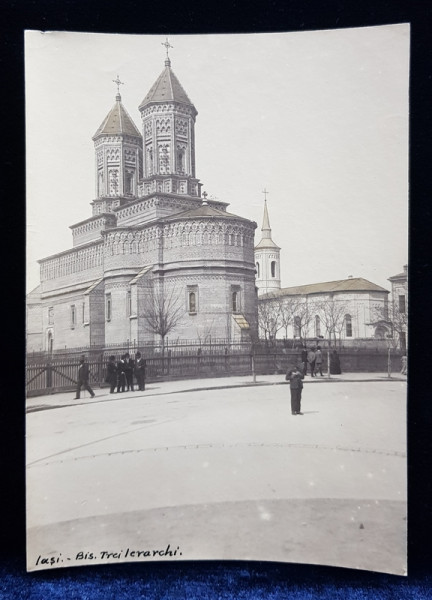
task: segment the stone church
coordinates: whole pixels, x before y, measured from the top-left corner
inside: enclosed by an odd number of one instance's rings
[[[167,333],[170,340],[199,340],[220,338],[233,341],[257,336],[257,293],[255,285],[254,234],[256,223],[228,212],[227,203],[208,199],[195,172],[195,123],[197,111],[173,71],[167,55],[164,69],[139,106],[141,117],[141,132],[125,109],[118,90],[113,106],[94,135],[96,196],[91,203],[92,215],[71,226],[73,241],[72,248],[40,260],[40,285],[27,297],[27,350],[32,351],[107,345],[135,341],[136,345],[161,341],[161,337],[150,324],[151,320],[169,319],[175,314],[175,326]]]

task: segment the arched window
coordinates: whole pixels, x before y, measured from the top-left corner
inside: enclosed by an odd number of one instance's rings
[[[299,316],[295,316],[294,319],[294,335],[295,337],[299,337],[300,336],[301,328],[301,320]]]
[[[256,268],[257,278],[260,278],[260,267],[259,262],[256,262]]]
[[[196,313],[196,296],[195,292],[189,292],[189,313]]]
[[[183,174],[185,166],[184,165],[184,151],[183,149],[179,149],[177,153],[177,167],[178,173]]]
[[[109,293],[110,294],[106,294],[106,320],[109,321],[111,320],[112,305],[111,294]]]
[[[319,315],[316,315],[315,318],[315,336],[318,337],[321,335],[320,323],[320,319]]]
[[[53,338],[52,331],[49,331],[48,334],[47,345],[47,349],[50,354],[52,353],[53,349]]]
[[[238,310],[238,292],[233,292],[232,295],[232,310],[233,312],[237,312]]]
[[[271,261],[271,277],[276,277],[276,261]]]
[[[71,324],[71,328],[74,328],[76,324],[76,309],[75,305],[71,305],[70,310]]]
[[[345,316],[345,329],[346,337],[352,337],[352,320],[351,315],[347,314]]]

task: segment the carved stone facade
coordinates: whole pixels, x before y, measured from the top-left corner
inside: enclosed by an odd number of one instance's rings
[[[91,202],[92,216],[72,226],[73,248],[41,260],[41,285],[28,296],[28,350],[52,350],[93,345],[101,346],[135,340],[139,344],[161,341],[159,337],[150,331],[145,317],[154,298],[161,291],[181,308],[181,318],[168,337],[191,340],[206,337],[232,339],[257,335],[257,296],[255,286],[254,241],[255,223],[227,212],[227,203],[201,199],[201,185],[195,174],[195,120],[197,112],[172,71],[168,59],[163,72],[139,107],[142,123],[142,136],[117,96],[115,104],[93,137],[95,146],[96,198]],[[249,328],[237,324],[242,318]]]

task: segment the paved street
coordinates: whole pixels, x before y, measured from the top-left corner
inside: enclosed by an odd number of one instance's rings
[[[364,375],[350,374],[339,378],[306,380],[302,404],[303,416],[291,416],[288,385],[280,385],[282,376],[258,377],[256,385],[251,385],[251,377],[149,384],[147,391],[111,395],[105,390],[96,390],[97,398],[74,401],[71,393],[27,399],[28,569],[45,568],[45,559],[66,566],[96,562],[153,559],[251,559],[329,564],[403,574],[406,568],[406,441],[405,437],[406,381],[397,376],[390,380],[383,374]]]

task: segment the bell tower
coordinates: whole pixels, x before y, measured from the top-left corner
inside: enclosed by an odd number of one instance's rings
[[[117,75],[117,79],[112,81],[117,85],[117,92],[114,105],[93,137],[95,147],[96,193],[96,198],[93,203],[93,215],[105,212],[110,212],[115,208],[138,198],[138,184],[141,177],[142,153],[142,136],[122,103],[119,87],[122,83]]]
[[[199,198],[201,194],[201,185],[196,177],[195,168],[195,118],[198,113],[171,68],[171,62],[168,55],[168,50],[171,46],[167,40],[164,44],[167,53],[164,70],[151,88],[139,107],[142,120],[143,142],[143,178],[140,195],[145,196],[155,193],[167,193],[193,196]]]
[[[264,189],[265,198],[263,220],[262,229],[262,238],[255,248],[256,285],[258,289],[258,295],[273,292],[281,288],[280,275],[280,248],[276,245],[272,239],[266,199],[268,192]]]

